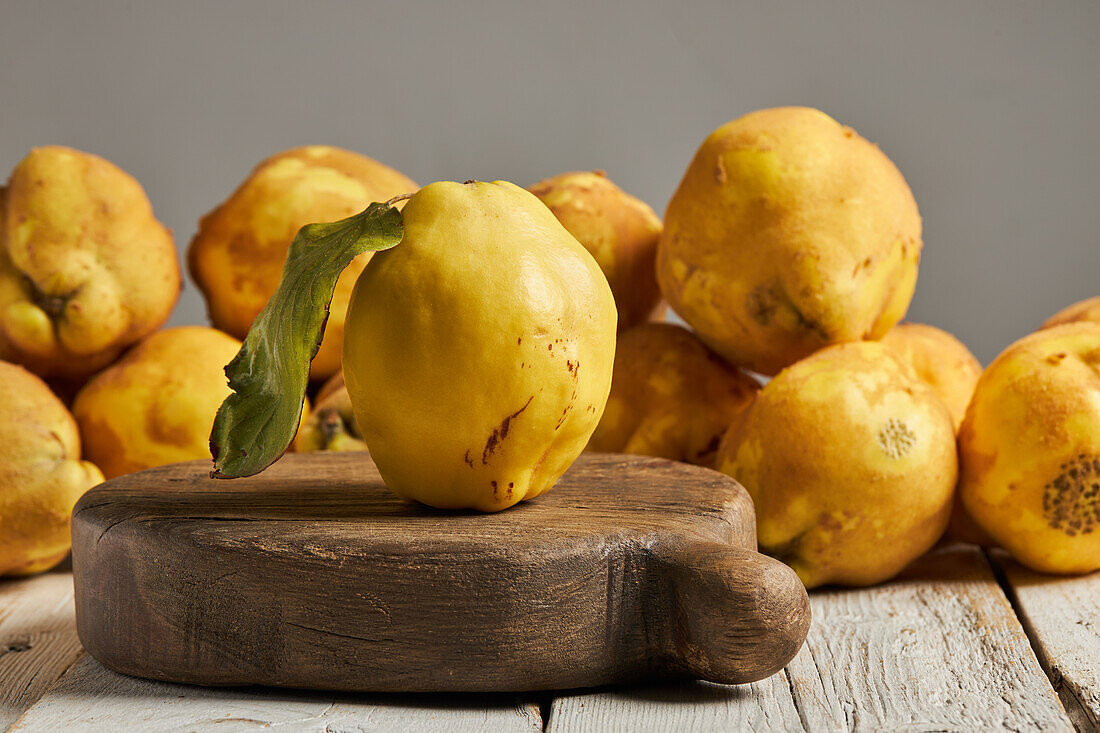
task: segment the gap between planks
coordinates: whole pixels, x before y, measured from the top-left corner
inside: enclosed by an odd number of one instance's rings
[[[873,589],[814,592],[811,597],[815,618],[808,643],[786,670],[750,686],[726,687],[699,682],[606,690],[501,704],[457,705],[458,698],[403,696],[364,703],[361,697],[267,690],[220,690],[158,683],[117,675],[82,655],[72,627],[71,580],[67,574],[56,573],[0,584],[0,649],[21,648],[23,637],[35,640],[26,650],[0,654],[0,679],[3,683],[5,726],[59,675],[65,676],[24,714],[15,730],[114,728],[132,718],[161,729],[188,729],[206,723],[220,730],[253,729],[257,723],[298,730],[316,721],[319,729],[350,730],[366,723],[393,730],[496,730],[567,730],[721,730],[758,729],[859,730],[1072,729],[1040,662],[1072,700],[1083,700],[1082,710],[1069,713],[1082,730],[1094,729],[1097,682],[1089,664],[1100,638],[1090,622],[1100,603],[1100,576],[1063,580],[1033,575],[995,554],[992,559],[1031,634],[1030,642],[984,556],[972,547],[943,549],[921,560],[895,582]],[[1081,647],[1080,668],[1066,662],[1062,647],[1087,631],[1092,647]],[[39,662],[4,668],[5,660],[37,651]],[[1059,629],[1071,628],[1057,646]]]
[[[56,680],[84,653],[75,632],[72,573],[54,571],[26,578],[0,580],[0,697],[0,730],[5,730],[28,708],[39,699]]]
[[[987,556],[1029,639],[1034,652],[1060,698],[1069,716],[1079,731],[1100,731],[1100,572],[1074,577],[1061,577],[1042,574],[1027,569],[1013,560],[1002,550],[989,550]]]
[[[511,694],[364,695],[258,688],[213,688],[157,682],[118,674],[105,668],[85,654],[58,683],[17,721],[11,731],[57,730],[114,733],[120,729],[133,728],[172,732],[215,730],[222,733],[260,729],[325,733],[380,731],[410,733],[445,730],[460,733],[539,733],[543,728],[538,704]]]
[[[772,678],[737,689],[695,682],[674,686],[616,689],[558,697],[553,703],[547,725],[550,732],[659,730],[702,731],[771,729],[798,730],[936,731],[1003,730],[1073,731],[1073,726],[1029,645],[1029,641],[980,549],[953,545],[919,559],[895,581],[870,589],[816,591],[811,596],[813,619],[807,643],[787,668]]]

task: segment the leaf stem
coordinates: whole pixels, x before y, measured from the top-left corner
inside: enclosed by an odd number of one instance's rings
[[[309,375],[309,366],[320,344],[337,279],[352,259],[365,252],[383,250],[398,245],[403,236],[402,215],[392,204],[413,196],[410,192],[385,203],[375,203],[362,212],[339,222],[306,225],[300,229],[289,249],[280,284],[251,327],[241,349],[225,369],[232,392],[216,414],[210,440],[214,463],[213,478],[235,478],[253,475],[267,468],[287,450],[299,426]]]

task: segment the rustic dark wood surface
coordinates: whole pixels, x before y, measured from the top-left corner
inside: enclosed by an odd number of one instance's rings
[[[82,644],[98,661],[120,672],[165,680],[217,685],[259,684],[337,690],[390,691],[528,690],[569,688],[653,678],[690,676],[728,683],[758,680],[779,670],[797,653],[808,630],[809,607],[805,591],[789,568],[756,553],[752,504],[742,488],[721,473],[658,459],[589,454],[582,457],[551,492],[502,513],[444,512],[402,501],[388,492],[365,454],[291,454],[258,477],[230,482],[208,479],[208,462],[173,465],[122,477],[87,492],[73,513],[76,622]]]

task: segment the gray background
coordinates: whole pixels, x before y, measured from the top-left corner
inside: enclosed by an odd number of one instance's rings
[[[788,104],[817,106],[879,144],[909,179],[924,218],[925,247],[917,293],[908,318],[952,329],[985,361],[1065,304],[1100,292],[1100,205],[1097,182],[1100,147],[1100,2],[735,3],[687,2],[351,2],[0,2],[0,179],[32,146],[59,142],[103,155],[135,175],[145,186],[160,218],[173,228],[182,254],[201,215],[221,201],[262,157],[288,147],[310,143],[336,144],[378,158],[420,181],[506,178],[523,185],[565,170],[599,168],[661,212],[698,144],[714,127],[756,108]],[[172,323],[203,322],[206,312],[196,289],[189,283]]]

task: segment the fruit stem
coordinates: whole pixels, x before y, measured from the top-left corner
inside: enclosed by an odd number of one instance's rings
[[[402,201],[407,200],[413,197],[416,192],[409,192],[394,197],[387,201],[385,205],[388,206],[392,206],[396,203]]]

